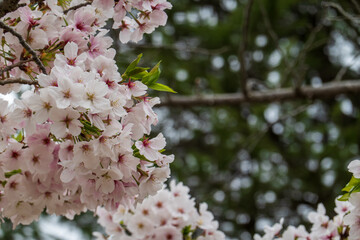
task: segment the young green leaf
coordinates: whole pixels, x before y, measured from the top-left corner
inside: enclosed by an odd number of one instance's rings
[[[147,70],[150,68],[136,67],[132,70],[128,72],[127,77],[131,77],[133,79],[140,79],[147,75],[148,74]]]
[[[358,179],[354,177],[352,177],[348,184],[341,190],[345,192],[338,200],[343,201],[347,201],[352,193],[359,192],[360,192],[360,179]]]
[[[155,83],[151,85],[148,85],[149,88],[159,91],[169,92],[174,93],[178,93],[169,87],[163,84],[157,83]]]
[[[14,139],[18,142],[22,142],[24,138],[23,132],[21,130],[16,136],[14,135],[11,137]]]
[[[159,67],[161,62],[160,60],[151,70],[150,72],[149,72],[143,77],[142,82],[143,83],[148,86],[153,84],[156,83],[159,78],[161,71]]]
[[[128,76],[129,72],[135,69],[141,59],[142,55],[143,54],[139,54],[136,59],[132,62],[130,64],[125,71],[125,73],[121,76],[124,78],[128,78]]]
[[[9,172],[5,172],[4,174],[6,178],[9,178],[14,175],[20,173],[22,173],[22,170],[20,169],[16,169],[18,170],[13,170]]]

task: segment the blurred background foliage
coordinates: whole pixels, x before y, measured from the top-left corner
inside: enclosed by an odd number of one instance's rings
[[[167,154],[174,153],[177,158],[171,166],[173,178],[182,181],[191,188],[191,192],[198,202],[207,202],[229,239],[251,239],[254,233],[262,230],[265,224],[271,224],[284,217],[288,224],[306,223],[306,216],[309,211],[314,210],[319,202],[324,202],[330,215],[334,215],[334,200],[351,176],[347,171],[347,163],[359,155],[360,137],[359,98],[354,95],[340,95],[335,98],[324,100],[299,100],[258,104],[243,104],[236,106],[194,107],[158,107],[159,123],[152,133],[163,132],[167,139]],[[313,0],[254,0],[250,11],[247,46],[243,55],[246,63],[247,83],[249,90],[258,91],[283,87],[292,87],[296,83],[317,87],[327,82],[357,79],[360,71],[360,27],[346,18],[336,9],[321,1]],[[181,95],[198,95],[242,92],[241,83],[240,44],[243,40],[244,12],[250,0],[173,0],[173,10],[168,11],[168,24],[136,44],[121,45],[118,41],[114,45],[119,50],[116,59],[122,72],[138,53],[144,53],[140,66],[153,66],[161,59],[162,76],[159,81],[171,87]],[[2,239],[47,239],[51,238],[42,225],[52,218],[44,216],[40,222],[33,225],[30,230],[25,226],[12,231],[8,223],[2,224]],[[92,214],[84,214],[74,221],[63,223],[83,232],[82,238],[89,239],[93,229],[99,230]],[[360,14],[355,0],[333,1],[354,17]],[[149,95],[160,97],[164,102],[171,95],[153,91]],[[119,31],[111,31],[115,39]],[[58,239],[70,239],[70,234],[64,237]],[[63,218],[55,221],[64,222]]]

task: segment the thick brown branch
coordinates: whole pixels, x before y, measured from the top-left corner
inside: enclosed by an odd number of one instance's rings
[[[23,84],[34,85],[38,85],[38,82],[36,81],[23,79],[21,78],[7,78],[9,79],[1,80],[0,81],[0,85],[15,84],[13,83]]]
[[[198,106],[213,106],[230,105],[237,106],[243,103],[267,103],[283,101],[291,101],[301,99],[322,99],[331,98],[341,94],[360,93],[360,80],[347,80],[349,81],[344,81],[333,83],[324,84],[323,86],[315,88],[310,86],[304,86],[299,88],[299,92],[295,92],[292,88],[283,88],[258,92],[249,92],[246,98],[242,93],[222,94],[195,96],[172,96],[171,98],[165,99],[162,102],[159,106],[193,107]]]
[[[41,71],[45,74],[47,74],[46,69],[42,62],[41,61],[38,57],[34,50],[28,44],[20,34],[10,27],[1,21],[0,22],[0,27],[9,32],[16,37],[17,37],[20,43],[33,57],[35,62],[38,66]]]
[[[93,2],[87,1],[89,2],[82,3],[69,8],[69,9],[66,10],[65,9],[64,14],[66,14],[70,11],[72,10],[76,10],[80,8],[91,4]]]
[[[27,5],[25,4],[18,4],[19,2],[19,0],[4,0],[0,2],[0,18],[4,17],[6,14],[14,11],[18,9],[19,7]]]

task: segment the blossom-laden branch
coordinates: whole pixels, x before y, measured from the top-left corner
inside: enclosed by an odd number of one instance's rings
[[[21,84],[34,85],[38,85],[38,82],[33,80],[29,80],[21,78],[7,78],[9,79],[1,80],[0,81],[0,85],[14,84],[15,83]]]
[[[27,5],[25,4],[19,4],[19,0],[2,0],[4,1],[0,1],[0,18],[2,18],[4,16],[8,13],[12,12],[18,9],[19,7]]]
[[[121,204],[129,207],[160,190],[170,173],[169,164],[174,160],[174,156],[162,154],[167,143],[161,133],[156,137],[150,137],[152,125],[158,123],[158,118],[152,107],[159,102],[159,98],[152,98],[147,95],[148,86],[162,90],[169,88],[156,82],[160,73],[158,65],[148,72],[146,68],[136,67],[138,61],[128,66],[126,74],[121,75],[114,59],[113,39],[105,35],[108,21],[120,23],[129,19],[123,9],[138,11],[135,17],[141,22],[141,26],[129,26],[125,41],[140,41],[144,33],[149,33],[166,22],[167,16],[164,10],[171,8],[171,4],[165,1],[101,1],[97,1],[91,4],[84,0],[59,2],[51,0],[39,0],[18,9],[0,19],[1,44],[0,71],[0,92],[20,91],[19,84],[37,85],[36,88],[30,88],[11,104],[4,99],[0,99],[0,186],[2,207],[0,211],[0,215],[11,220],[14,227],[19,224],[28,224],[37,219],[44,209],[50,214],[54,213],[71,218],[75,215],[87,210],[95,211],[100,205],[110,211],[116,209]],[[73,14],[64,14],[63,5],[72,6]],[[25,64],[33,60],[34,64]]]
[[[336,215],[332,219],[326,214],[326,210],[323,204],[318,204],[317,210],[310,212],[307,216],[308,220],[312,225],[309,232],[303,225],[295,226],[290,225],[285,230],[283,227],[284,219],[281,219],[279,223],[277,223],[272,226],[265,226],[264,231],[265,232],[263,236],[256,234],[254,236],[254,240],[277,240],[300,239],[327,239],[350,240],[359,240],[360,200],[360,160],[354,160],[349,163],[348,168],[349,172],[353,173],[353,176],[348,184],[341,190],[345,193],[335,200],[335,209]]]
[[[82,7],[84,7],[90,5],[91,5],[92,2],[91,1],[87,1],[87,2],[82,3],[71,7],[65,10],[64,9],[64,14],[66,14],[70,11],[72,10],[76,10]]]
[[[42,62],[39,58],[36,53],[31,47],[24,39],[20,34],[10,27],[1,21],[0,22],[0,28],[4,29],[4,30],[9,32],[17,38],[18,38],[19,42],[33,57],[34,61],[38,66],[41,71],[45,74],[47,74],[46,68],[45,67]]]
[[[278,89],[254,92],[249,92],[247,98],[241,93],[222,94],[191,96],[175,96],[164,99],[159,106],[193,107],[196,106],[211,106],[230,105],[237,106],[243,103],[267,103],[283,101],[292,101],[302,99],[324,99],[333,97],[342,94],[360,93],[360,80],[348,80],[346,81],[327,83],[320,87],[314,87],[306,86],[300,87],[298,91],[296,91],[292,88],[282,88]]]
[[[127,239],[132,240],[149,239],[166,240],[164,239],[178,240],[182,239],[191,240],[225,240],[225,234],[218,229],[218,222],[214,220],[214,216],[207,208],[207,203],[201,203],[198,210],[196,207],[194,199],[189,194],[189,188],[180,183],[176,184],[175,181],[171,181],[169,189],[162,189],[157,194],[146,199],[133,210],[128,210],[121,206],[115,212],[109,212],[102,208],[97,208],[98,221],[105,229],[106,234],[109,235],[109,239]],[[102,240],[107,239],[101,233],[94,233],[98,240]]]
[[[22,60],[18,62],[11,65],[9,65],[1,69],[0,70],[0,76],[5,72],[7,72],[14,68],[23,66],[24,64],[29,62],[34,61],[34,58],[29,58],[31,59]]]

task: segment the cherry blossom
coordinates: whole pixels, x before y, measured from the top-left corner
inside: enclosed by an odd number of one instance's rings
[[[119,24],[129,18],[132,23],[126,41],[139,41],[144,33],[149,33],[159,26],[164,25],[167,17],[164,10],[172,8],[166,1],[131,1],[97,0],[90,2],[83,0],[70,1],[46,0],[41,3],[24,0],[16,10],[7,14],[1,18],[0,36],[3,42],[0,63],[2,70],[1,80],[18,78],[32,86],[11,104],[0,98],[0,192],[1,216],[12,220],[15,228],[17,224],[29,224],[37,219],[44,210],[50,214],[62,215],[72,219],[75,215],[88,210],[95,211],[100,205],[109,211],[115,211],[119,205],[131,208],[149,195],[154,195],[170,175],[169,164],[174,160],[174,156],[162,154],[166,144],[162,134],[152,137],[151,128],[159,122],[152,107],[159,102],[158,98],[152,98],[147,95],[147,87],[140,79],[134,80],[120,72],[114,58],[117,51],[111,47],[114,40],[106,34],[110,31],[104,28],[109,21],[114,21],[114,28],[120,28]],[[0,93],[20,92],[20,83],[0,86]],[[163,228],[163,234],[172,234],[171,229]]]
[[[119,239],[123,240],[130,239],[136,240],[145,239],[166,239],[179,240],[186,239],[209,240],[225,240],[225,234],[218,230],[218,222],[214,220],[212,213],[208,211],[205,203],[200,204],[200,210],[195,208],[195,201],[189,194],[189,188],[180,183],[176,184],[175,181],[171,181],[169,190],[164,188],[159,191],[156,195],[146,198],[142,203],[137,205],[136,208],[130,208],[120,205],[115,211],[108,211],[103,208],[98,208],[96,213],[98,214],[99,218],[98,222],[103,226],[110,239]],[[107,239],[101,233],[94,233],[98,240]],[[196,231],[198,236],[192,235]]]

